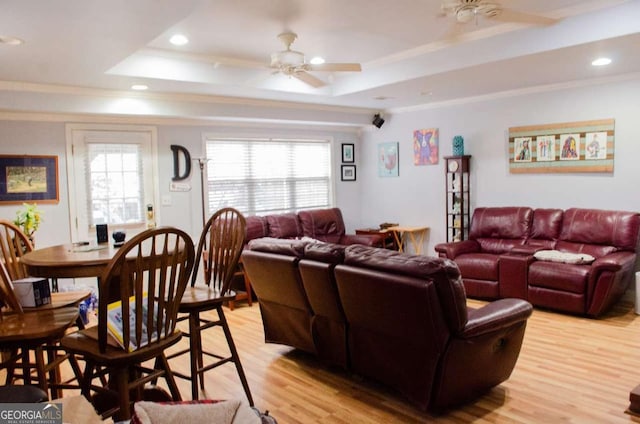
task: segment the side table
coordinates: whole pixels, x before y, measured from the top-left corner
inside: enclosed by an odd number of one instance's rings
[[[398,250],[398,248],[392,231],[387,230],[389,229],[371,228],[365,228],[361,229],[356,229],[355,231],[356,235],[378,235],[381,237],[384,248],[394,250]]]
[[[415,254],[421,254],[424,238],[429,227],[423,227],[415,226],[417,227],[401,226],[394,226],[387,229],[393,233],[394,238],[398,246],[398,251],[403,253],[408,241],[414,249]]]

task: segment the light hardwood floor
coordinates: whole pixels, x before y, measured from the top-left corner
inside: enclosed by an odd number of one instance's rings
[[[376,384],[323,365],[311,356],[284,346],[265,344],[258,304],[250,307],[240,302],[235,310],[226,312],[252,391],[256,406],[262,410],[268,410],[281,424],[296,423],[422,423],[426,422],[449,423],[640,423],[640,418],[624,413],[629,404],[629,392],[640,383],[640,316],[635,315],[631,303],[621,303],[611,313],[598,320],[570,316],[536,309],[529,321],[520,357],[511,378],[475,402],[440,416],[433,416],[416,409],[394,393]],[[245,398],[232,363],[206,373],[206,394],[210,399]],[[186,356],[171,365],[185,371],[188,363]],[[188,382],[179,380],[180,389],[185,397],[190,393]],[[223,337],[219,332],[214,338],[204,340],[208,344],[221,344]],[[469,300],[469,306],[480,307],[482,302]]]

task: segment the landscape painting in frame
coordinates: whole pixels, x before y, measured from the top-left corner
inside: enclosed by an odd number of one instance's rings
[[[521,137],[519,138],[515,138],[514,143],[515,143],[514,147],[514,162],[531,162],[532,137]]]
[[[555,136],[549,135],[543,136],[536,136],[536,161],[555,161]]]
[[[575,133],[573,134],[564,134],[560,135],[560,160],[579,160],[580,154],[580,134]]]
[[[399,177],[398,150],[399,142],[389,142],[387,143],[380,143],[378,146],[378,173],[380,177]]]
[[[438,151],[439,143],[438,128],[432,128],[428,129],[414,130],[413,135],[414,165],[418,166],[425,165],[433,165],[438,164]]]
[[[58,179],[57,156],[22,156],[0,155],[0,203],[21,203],[25,202],[54,203],[59,202],[58,185]]]

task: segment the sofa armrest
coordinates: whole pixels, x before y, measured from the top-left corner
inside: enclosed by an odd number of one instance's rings
[[[603,271],[617,272],[623,268],[627,268],[635,263],[636,256],[633,252],[615,252],[599,258],[592,263],[592,270],[597,273]]]
[[[525,300],[509,298],[494,301],[478,309],[470,309],[468,313],[468,322],[459,337],[469,338],[495,331],[511,326],[515,323],[525,321],[532,314],[532,305]]]
[[[377,247],[382,247],[383,243],[383,237],[379,235],[369,234],[346,234],[341,236],[339,244],[346,245],[358,244]]]
[[[449,259],[454,259],[458,256],[462,254],[480,252],[480,245],[476,241],[472,240],[464,240],[464,241],[448,243],[441,243],[436,245],[435,248],[436,252],[443,254]]]

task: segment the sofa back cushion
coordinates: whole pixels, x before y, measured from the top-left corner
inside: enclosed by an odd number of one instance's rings
[[[545,249],[554,249],[556,242],[560,235],[563,219],[563,210],[559,209],[546,209],[538,208],[533,211],[533,217],[531,230],[529,239],[527,240],[526,244]]]
[[[308,243],[304,249],[304,258],[315,261],[331,264],[339,264],[344,262],[344,253],[346,246],[332,243],[317,242],[315,243]]]
[[[304,257],[305,246],[309,243],[308,241],[291,239],[281,239],[266,237],[264,238],[256,239],[249,242],[248,246],[249,250],[275,254],[284,255],[300,258]]]
[[[345,227],[342,215],[339,208],[332,208],[328,209],[320,209],[300,211],[298,215],[302,228],[302,235],[316,239],[333,243],[338,243],[340,239],[345,233]]]
[[[419,255],[412,255],[385,249],[359,245],[350,245],[345,250],[345,264],[380,271],[397,275],[402,275],[419,278],[425,280],[432,281],[435,285],[446,321],[450,331],[456,333],[462,330],[467,322],[466,296],[459,269],[455,263],[448,259]]]
[[[268,236],[275,238],[292,238],[301,237],[303,234],[301,225],[297,215],[294,213],[287,213],[283,214],[268,215],[266,218],[268,223]]]
[[[529,236],[533,215],[533,209],[526,207],[482,207],[475,209],[472,218],[469,239],[477,241],[480,244],[482,252],[498,254],[504,253],[510,250],[515,246],[522,245]]]
[[[246,218],[246,227],[245,244],[249,243],[251,240],[260,238],[268,236],[268,226],[266,217],[260,216],[250,216]]]
[[[616,250],[626,250],[635,252],[638,240],[638,234],[640,226],[640,214],[633,212],[592,209],[583,209],[574,208],[565,210],[560,238],[563,243],[558,243],[558,250],[568,250],[572,247],[581,248],[576,252],[583,252],[598,257]]]

